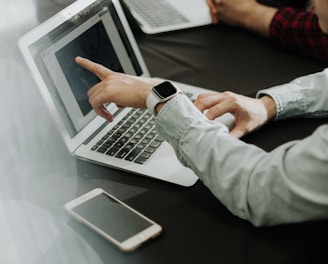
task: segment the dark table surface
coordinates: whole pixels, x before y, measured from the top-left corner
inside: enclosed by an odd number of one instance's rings
[[[115,263],[324,263],[328,261],[327,247],[325,241],[328,234],[328,221],[257,228],[231,214],[200,181],[188,188],[154,180],[77,160],[69,154],[61,139],[18,51],[17,38],[63,7],[42,0],[13,0],[1,5],[0,33],[1,137],[0,212],[0,263],[9,264],[21,263],[25,264],[72,263],[80,264]],[[243,30],[222,26],[211,26],[153,36],[143,35],[133,23],[131,24],[142,53],[152,75],[200,86],[219,91],[228,90],[253,97],[257,90],[286,82],[303,75],[323,70],[327,65],[276,48],[265,39]],[[163,226],[164,234],[131,253],[123,253],[99,236],[69,217],[63,209],[64,203],[95,187],[102,187]],[[318,120],[296,119],[269,124],[259,131],[242,139],[268,151],[290,140],[296,140],[310,135],[320,124],[325,123],[328,119]]]

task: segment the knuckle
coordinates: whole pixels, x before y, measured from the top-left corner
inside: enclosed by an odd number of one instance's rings
[[[196,98],[196,100],[201,100],[207,96],[204,94],[199,94]]]
[[[206,99],[207,97],[203,95],[199,95],[199,97],[198,95],[195,101],[195,105],[196,103],[198,107],[202,108],[206,107],[206,103],[207,101]]]
[[[229,91],[224,91],[222,94],[223,96],[228,97],[234,97],[235,94],[233,92]]]
[[[237,94],[234,93],[230,91],[226,91],[222,93],[222,96],[228,100],[233,102],[237,102],[238,101],[238,97]]]

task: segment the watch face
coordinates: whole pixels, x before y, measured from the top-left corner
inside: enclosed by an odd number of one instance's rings
[[[166,81],[158,85],[153,88],[154,91],[157,95],[159,97],[162,99],[166,98],[172,95],[177,93],[177,89],[169,82]]]

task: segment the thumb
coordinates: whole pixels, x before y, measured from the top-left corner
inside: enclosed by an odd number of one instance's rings
[[[113,72],[109,69],[100,64],[96,63],[84,58],[80,57],[76,57],[75,60],[75,61],[78,65],[94,74],[101,80],[102,80],[112,73]]]

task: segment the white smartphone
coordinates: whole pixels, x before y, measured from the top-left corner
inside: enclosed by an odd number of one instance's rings
[[[100,188],[97,188],[65,204],[64,206],[69,213],[78,220],[82,222],[117,246],[124,251],[130,251],[135,249],[148,240],[160,234],[162,230],[161,226],[124,203]]]

